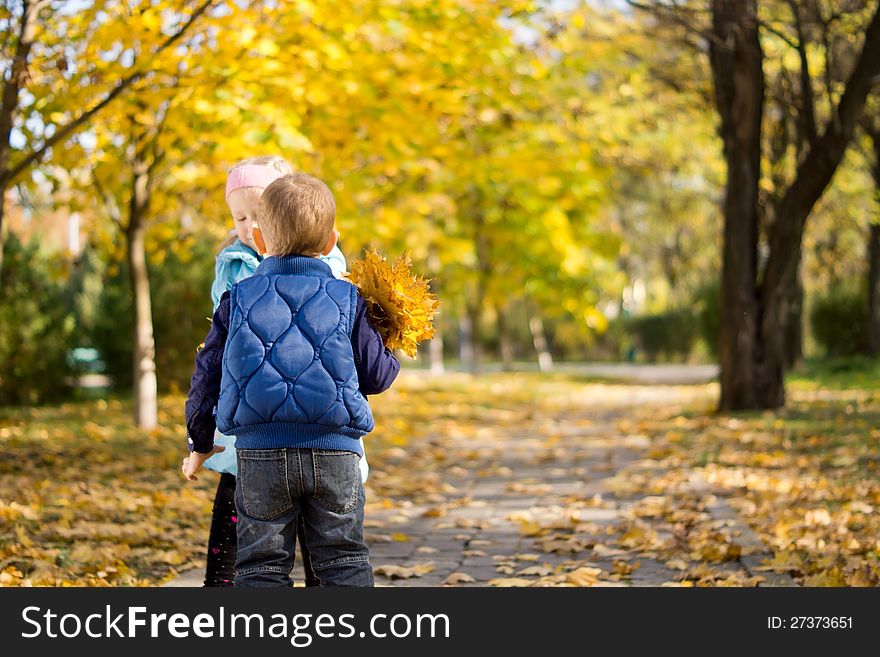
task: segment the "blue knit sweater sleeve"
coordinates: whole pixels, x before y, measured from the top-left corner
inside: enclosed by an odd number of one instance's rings
[[[195,360],[195,368],[186,402],[186,424],[189,450],[203,453],[211,452],[216,424],[214,411],[219,398],[222,373],[222,362],[228,330],[230,310],[230,292],[223,292],[213,316],[212,325],[207,337]]]
[[[392,352],[385,347],[381,336],[373,326],[367,314],[366,304],[362,297],[358,294],[356,311],[351,338],[361,394],[367,395],[381,393],[389,388],[399,373],[400,364]]]

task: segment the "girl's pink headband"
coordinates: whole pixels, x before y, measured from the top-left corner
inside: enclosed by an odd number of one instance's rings
[[[258,165],[244,165],[235,168],[230,172],[227,178],[226,189],[226,197],[227,201],[232,192],[239,189],[252,187],[265,188],[277,179],[281,177],[285,174],[270,166]]]

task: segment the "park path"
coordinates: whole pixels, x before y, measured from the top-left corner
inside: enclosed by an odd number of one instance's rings
[[[627,384],[586,386],[582,399],[568,399],[505,419],[510,409],[496,409],[468,429],[458,422],[405,448],[389,448],[370,476],[365,525],[377,586],[490,586],[570,583],[629,586],[659,586],[680,580],[681,568],[669,567],[669,559],[644,548],[628,550],[613,538],[623,524],[633,521],[628,511],[646,497],[620,491],[620,474],[650,451],[650,438],[632,429],[632,418],[690,402],[706,391],[692,386]],[[745,548],[743,557],[720,566],[747,576],[759,574],[753,570],[768,554],[762,543],[720,496],[706,511]],[[190,571],[166,586],[200,586],[202,573]],[[768,576],[764,585],[790,585],[790,579]],[[293,578],[303,580],[298,565]]]

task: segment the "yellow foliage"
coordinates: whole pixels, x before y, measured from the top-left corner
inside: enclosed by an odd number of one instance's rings
[[[438,298],[429,291],[429,281],[411,273],[412,262],[408,254],[401,255],[394,264],[390,264],[373,249],[366,254],[365,259],[354,261],[349,278],[357,287],[368,305],[368,313],[388,349],[399,349],[411,357],[415,357],[418,343],[434,337],[433,319],[439,306]]]

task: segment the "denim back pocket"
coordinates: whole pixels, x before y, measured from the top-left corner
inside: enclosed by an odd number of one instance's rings
[[[313,450],[315,481],[315,499],[328,510],[337,514],[346,514],[351,512],[357,505],[361,479],[359,464],[359,456],[353,452],[322,450]]]
[[[238,471],[237,486],[239,490],[239,498],[247,515],[260,520],[271,520],[292,510],[293,506],[289,489],[286,451],[281,449],[238,449]]]

